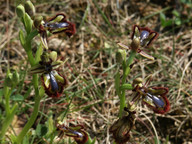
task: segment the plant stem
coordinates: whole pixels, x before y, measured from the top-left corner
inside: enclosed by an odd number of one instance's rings
[[[35,121],[38,114],[40,103],[41,96],[40,98],[39,94],[38,87],[35,86],[38,86],[38,76],[36,75],[33,76],[33,81],[35,89],[35,95],[36,93],[35,98],[35,102],[33,112],[30,118],[27,123],[24,127],[21,132],[18,136],[16,142],[19,144],[20,144],[24,137],[27,133],[30,128],[31,128]]]
[[[10,99],[9,93],[9,89],[6,85],[5,87],[4,90],[5,101],[5,105],[6,115],[9,115],[10,113],[9,99]]]
[[[9,126],[11,123],[13,119],[18,106],[16,103],[10,111],[9,109],[9,113],[5,113],[7,114],[2,127],[0,137],[1,142],[4,138],[4,136],[6,132],[9,127]]]
[[[39,85],[38,82],[38,76],[39,75],[35,74],[33,76],[33,83],[35,90],[35,102],[33,112],[30,118],[18,136],[16,140],[17,143],[20,144],[22,141],[24,137],[27,133],[30,128],[31,128],[35,121],[37,117],[39,109],[41,97],[40,98],[38,86]],[[31,47],[31,43],[29,43],[28,47],[29,49],[25,52],[27,52],[29,63],[30,61],[31,66],[35,65],[35,60],[32,53]]]
[[[123,85],[126,81],[126,79],[129,74],[131,69],[130,66],[132,63],[135,57],[136,53],[137,52],[132,50],[128,59],[126,63],[126,67],[123,72],[123,76],[121,85]],[[119,114],[119,118],[121,118],[123,113],[123,110],[126,105],[125,90],[122,90],[120,94],[120,107]]]

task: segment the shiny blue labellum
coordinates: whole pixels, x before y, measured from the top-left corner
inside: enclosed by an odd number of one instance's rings
[[[158,106],[159,107],[163,108],[165,104],[163,100],[160,98],[154,95],[152,95],[148,93],[147,92],[147,96],[148,96],[153,100],[154,104]]]
[[[44,26],[48,28],[53,29],[63,28],[69,26],[69,24],[64,22],[60,23],[45,23]]]
[[[140,35],[140,42],[142,46],[145,44],[145,40],[148,38],[149,34],[149,32],[145,30],[143,30]]]
[[[83,137],[83,136],[80,132],[76,131],[73,131],[73,135],[74,134],[78,135],[78,137]]]
[[[56,80],[52,72],[50,72],[49,75],[50,77],[51,89],[53,92],[57,92],[59,88]]]

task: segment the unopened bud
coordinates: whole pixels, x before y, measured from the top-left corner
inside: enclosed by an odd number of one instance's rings
[[[50,54],[50,60],[51,58],[53,62],[57,60],[57,52],[56,51],[52,51]]]
[[[42,16],[38,16],[34,18],[34,24],[35,28],[37,28],[38,29],[42,22],[43,18]]]
[[[143,79],[139,77],[139,78],[134,79],[132,84],[133,88],[135,85],[139,85],[141,88],[142,86]]]
[[[140,39],[138,38],[134,38],[131,43],[131,49],[137,51],[139,49],[140,43]]]
[[[118,49],[117,53],[116,51],[116,61],[119,63],[121,63],[126,60],[126,51],[121,49]]]
[[[35,15],[35,8],[32,2],[29,0],[30,1],[26,1],[25,5],[25,9],[28,15],[32,17]]]
[[[12,79],[14,84],[17,85],[19,81],[19,75],[17,71],[14,71]]]
[[[16,12],[18,17],[20,18],[24,17],[25,13],[25,9],[23,5],[19,4],[16,8]]]

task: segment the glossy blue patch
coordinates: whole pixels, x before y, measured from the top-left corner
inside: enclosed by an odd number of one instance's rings
[[[148,93],[147,95],[153,100],[153,103],[157,105],[157,106],[162,108],[162,106],[163,108],[165,104],[163,100],[160,98],[154,95],[152,95]]]
[[[69,26],[69,24],[65,22],[61,22],[63,23],[50,23],[52,24],[48,23],[45,23],[44,26],[48,28],[53,29],[63,28]]]
[[[149,35],[149,32],[145,30],[143,30],[140,35],[140,42],[142,46],[145,44],[145,39],[147,39]]]
[[[50,78],[51,88],[52,91],[54,92],[58,91],[59,88],[56,80],[53,74],[52,73],[51,71],[49,74]]]

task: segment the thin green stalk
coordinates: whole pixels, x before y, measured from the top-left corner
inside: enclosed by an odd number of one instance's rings
[[[10,98],[9,93],[9,89],[6,85],[4,89],[4,95],[5,93],[4,97],[5,95],[5,103],[6,115],[9,115],[10,113],[9,99]]]
[[[37,85],[38,87],[38,76],[36,75],[33,76],[33,81],[35,89],[35,95],[36,93],[35,98],[35,102],[33,112],[30,118],[27,123],[24,127],[21,132],[18,136],[16,140],[17,143],[20,144],[22,141],[24,137],[27,133],[30,128],[31,128],[35,121],[38,114],[40,103],[41,96],[40,98],[38,89]]]
[[[38,75],[36,74],[34,75],[33,76],[33,83],[35,90],[35,102],[33,112],[30,118],[27,123],[22,130],[18,136],[16,140],[17,143],[20,144],[22,141],[24,137],[27,133],[30,128],[31,128],[35,121],[38,114],[40,103],[41,98],[39,94],[38,83]],[[31,66],[35,65],[35,60],[32,53],[31,47],[31,43],[27,43],[29,44],[28,47],[27,52],[26,50],[28,57],[28,59],[31,65]]]
[[[5,134],[6,133],[8,128],[9,128],[9,126],[11,123],[13,119],[18,106],[16,103],[10,111],[10,113],[7,113],[7,114],[2,127],[0,136],[0,140],[3,141]]]
[[[126,63],[126,67],[123,72],[123,76],[121,85],[125,84],[127,76],[129,75],[131,69],[130,66],[132,63],[136,55],[136,51],[134,51],[132,50],[128,59]],[[120,105],[119,116],[121,119],[123,112],[123,110],[126,105],[125,90],[121,90],[123,91],[120,93]]]

